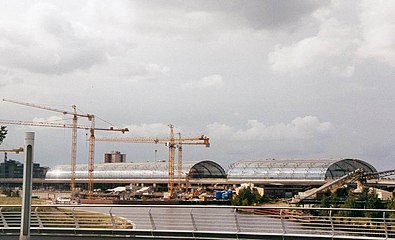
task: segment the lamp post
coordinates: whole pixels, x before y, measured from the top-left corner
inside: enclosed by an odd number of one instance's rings
[[[23,195],[22,199],[21,220],[20,236],[19,240],[30,240],[30,218],[32,197],[32,189],[33,167],[33,158],[34,136],[34,132],[25,132],[25,157],[23,177]]]

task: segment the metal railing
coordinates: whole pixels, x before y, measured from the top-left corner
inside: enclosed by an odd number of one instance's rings
[[[60,232],[67,232],[72,235],[78,233],[101,234],[105,231],[108,235],[121,236],[152,236],[166,238],[179,237],[192,239],[200,237],[213,238],[246,238],[260,236],[278,237],[282,239],[291,239],[295,237],[330,239],[395,239],[395,210],[352,209],[338,208],[309,208],[287,207],[243,207],[221,206],[183,206],[145,205],[35,205],[32,207],[31,226],[32,234],[46,234]],[[2,205],[0,209],[0,234],[17,232],[20,226],[20,206]]]

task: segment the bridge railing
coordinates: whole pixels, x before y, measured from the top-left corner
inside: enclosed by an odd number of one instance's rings
[[[169,236],[183,236],[183,238],[194,238],[198,236],[218,236],[225,235],[229,237],[268,236],[279,236],[292,239],[292,236],[302,236],[312,238],[326,238],[330,239],[342,237],[356,239],[395,239],[395,210],[356,209],[334,208],[267,207],[203,206],[128,205],[32,205],[31,227],[34,234],[52,233],[67,230],[72,233],[88,233],[92,235],[96,232],[118,235],[132,235],[159,236],[165,233]],[[0,209],[0,233],[16,232],[20,226],[20,206],[2,205]]]
[[[134,226],[131,220],[115,216],[111,212],[103,213],[86,210],[78,210],[75,206],[69,205],[36,205],[32,207],[31,216],[31,229],[38,229],[63,228],[74,229],[91,229],[95,228],[100,229],[132,229]],[[0,229],[12,229],[16,228],[19,229],[21,222],[21,206],[15,205],[4,205],[0,207]]]

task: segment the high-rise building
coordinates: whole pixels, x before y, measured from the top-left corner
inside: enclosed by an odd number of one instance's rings
[[[104,156],[104,162],[107,163],[121,163],[126,162],[126,154],[122,154],[118,151],[113,151],[110,153],[105,153]]]

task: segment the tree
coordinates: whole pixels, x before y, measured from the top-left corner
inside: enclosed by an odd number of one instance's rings
[[[320,207],[323,208],[330,208],[331,206],[330,191],[329,193],[329,197],[327,193],[324,194],[321,199],[320,203]],[[321,210],[320,209],[319,214],[323,216],[327,216],[328,212],[327,210]]]
[[[395,210],[395,192],[393,192],[392,197],[388,202],[387,204],[387,208],[393,210]]]
[[[387,208],[391,210],[395,210],[395,192],[393,192],[392,197],[388,202],[387,204]],[[390,216],[391,218],[395,218],[395,213],[391,213]]]
[[[261,201],[261,197],[259,193],[256,191],[254,191],[249,187],[241,189],[240,190],[238,194],[233,201],[233,204],[239,206],[250,206],[260,202]]]
[[[357,208],[357,202],[355,198],[353,196],[349,195],[346,199],[343,205],[341,205],[341,208]],[[344,217],[357,217],[361,215],[360,212],[356,211],[339,211],[338,215]]]
[[[335,207],[335,208],[339,206],[339,202],[344,201],[345,201],[349,194],[349,189],[347,188],[338,188],[338,189],[330,194],[330,199],[331,207]]]
[[[0,144],[2,143],[6,136],[8,131],[7,132],[6,126],[1,126],[0,131]]]

